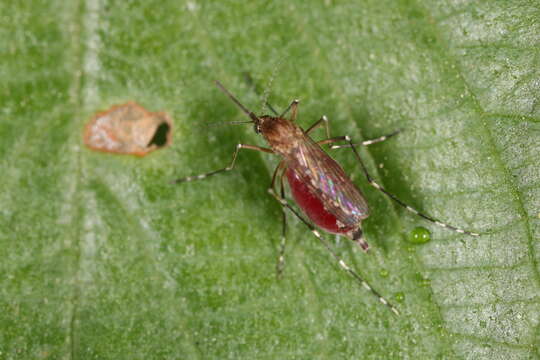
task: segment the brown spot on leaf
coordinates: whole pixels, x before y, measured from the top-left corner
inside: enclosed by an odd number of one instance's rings
[[[129,102],[125,104],[113,106],[107,110],[96,114],[86,125],[83,137],[85,145],[91,149],[99,151],[143,156],[159,148],[170,145],[172,136],[172,123],[168,115],[163,112],[150,112],[135,102]]]

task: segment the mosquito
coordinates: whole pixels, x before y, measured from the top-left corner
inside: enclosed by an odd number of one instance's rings
[[[305,224],[341,267],[363,287],[377,297],[379,302],[387,306],[394,314],[399,315],[399,311],[341,258],[317,229],[321,229],[328,233],[344,236],[357,243],[364,251],[368,251],[369,246],[363,235],[362,223],[369,215],[369,207],[363,194],[350,179],[339,164],[321,149],[321,145],[341,143],[331,148],[347,147],[351,148],[369,184],[409,211],[444,228],[463,234],[479,237],[478,233],[464,230],[442,222],[416,210],[386,190],[373,179],[358,152],[355,146],[360,145],[366,146],[381,142],[399,133],[399,131],[373,139],[354,144],[349,136],[330,137],[329,121],[324,115],[306,130],[295,124],[298,111],[299,100],[294,100],[280,115],[267,103],[274,116],[267,115],[259,116],[248,109],[228,90],[217,80],[216,86],[222,91],[251,119],[245,122],[253,125],[255,133],[263,136],[270,148],[238,143],[230,164],[223,168],[203,174],[176,179],[173,183],[179,183],[205,179],[211,176],[233,170],[240,150],[245,149],[253,150],[280,156],[281,160],[274,171],[268,192],[279,202],[283,211],[283,226],[277,268],[278,277],[283,270],[286,241],[286,210],[291,211],[301,222]],[[325,127],[326,139],[319,141],[311,140],[310,133],[321,126]],[[292,196],[302,213],[295,209],[285,195],[284,178],[288,183]],[[290,112],[289,120],[284,117]]]

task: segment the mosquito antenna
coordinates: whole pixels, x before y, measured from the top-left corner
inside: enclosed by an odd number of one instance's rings
[[[250,72],[244,72],[243,75],[246,82],[252,89],[257,95],[261,95],[261,91],[258,91],[258,87],[255,83],[255,82],[249,73]],[[271,104],[267,101],[266,102],[261,109],[261,113],[265,112],[264,111],[264,106],[265,105],[274,115],[278,116],[279,114]]]
[[[269,97],[272,84],[276,76],[278,71],[281,67],[282,64],[287,57],[288,56],[283,56],[277,63],[272,72],[272,74],[265,89],[263,93],[262,104],[261,112],[263,112],[265,106],[267,106],[270,110],[276,114],[278,113],[269,105],[268,101],[268,97]]]
[[[253,112],[249,110],[242,104],[240,102],[236,97],[223,86],[220,82],[216,80],[215,82],[219,89],[223,91],[239,108],[255,122],[259,121],[259,119]]]

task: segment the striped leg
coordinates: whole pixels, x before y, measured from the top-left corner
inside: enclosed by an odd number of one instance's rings
[[[286,236],[287,225],[286,212],[285,208],[282,207],[282,233],[280,242],[278,259],[276,265],[276,276],[278,279],[281,278],[285,265],[285,250],[287,237]],[[270,187],[274,193],[276,193],[275,188],[276,179],[279,177],[280,187],[280,192],[281,198],[285,198],[285,190],[283,178],[283,173],[286,169],[286,165],[285,161],[281,161],[276,168],[273,174],[271,185]]]
[[[326,134],[326,139],[317,142],[318,145],[322,145],[334,143],[335,141],[339,141],[342,137],[335,138],[335,139],[330,137],[329,120],[324,114],[320,119],[308,128],[305,132],[308,134],[319,127],[324,125]],[[385,141],[401,132],[401,130],[397,130],[392,133],[385,135],[379,137],[374,139],[366,140],[358,144],[354,144],[355,146],[358,145],[366,146]],[[346,147],[350,147],[349,143],[342,145],[335,145],[331,146],[331,149],[336,149]]]
[[[327,139],[316,142],[319,145],[332,144],[339,141],[346,141],[348,144],[340,145],[335,145],[331,146],[331,149],[335,149],[347,147],[352,149],[361,165],[363,171],[369,183],[387,196],[409,211],[437,225],[462,234],[466,234],[472,236],[480,236],[479,233],[468,231],[440,221],[432,217],[420,212],[402,201],[393,194],[389,192],[376,182],[374,180],[369,173],[363,161],[356,150],[355,146],[360,145],[366,146],[384,141],[396,135],[402,131],[398,130],[390,134],[373,139],[364,141],[358,144],[354,144],[348,136],[341,136],[330,138],[328,119],[324,116],[305,131],[307,134],[324,123],[326,129]]]
[[[233,169],[235,164],[236,160],[238,154],[241,149],[247,149],[259,151],[269,153],[275,153],[271,149],[263,148],[258,146],[243,144],[237,144],[231,163],[229,166],[210,172],[198,175],[181,178],[172,181],[172,183],[179,183],[205,179],[206,178],[220,173],[227,172]]]
[[[276,194],[273,188],[269,188],[269,192],[283,207],[288,209],[310,229],[314,236],[318,239],[337,262],[341,268],[354,278],[360,286],[371,292],[374,296],[378,298],[378,301],[389,308],[395,315],[399,315],[399,311],[383,297],[365,280],[342,260],[332,248],[329,243],[325,240],[319,232],[311,223],[306,220],[288,203],[286,199]]]
[[[331,146],[331,149],[335,149],[349,147],[360,145],[365,146],[371,145],[377,143],[382,142],[400,133],[403,130],[397,130],[392,133],[385,135],[372,139],[363,141],[357,144],[353,144],[335,145]]]
[[[351,148],[360,164],[363,172],[367,179],[370,185],[371,185],[383,193],[391,199],[407,210],[441,227],[454,231],[458,233],[465,234],[472,236],[480,236],[480,234],[475,232],[464,230],[460,228],[448,224],[440,221],[432,217],[422,213],[405,203],[393,194],[389,192],[380,185],[372,178],[367,169],[363,161],[351,140],[349,136],[343,136],[330,139],[329,143],[337,141],[344,141],[348,142],[347,147]]]

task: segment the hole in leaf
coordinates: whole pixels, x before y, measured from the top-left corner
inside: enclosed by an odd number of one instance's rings
[[[164,122],[163,121],[158,127],[153,137],[147,146],[150,147],[151,145],[155,145],[158,147],[162,147],[166,145],[167,143],[169,133],[170,129],[170,125],[168,123]]]
[[[129,102],[125,104],[113,106],[107,110],[96,114],[87,124],[83,135],[85,145],[91,149],[104,152],[135,155],[141,157],[157,149],[165,146],[171,143],[172,133],[172,122],[166,113],[162,112],[151,112],[134,102]]]

